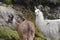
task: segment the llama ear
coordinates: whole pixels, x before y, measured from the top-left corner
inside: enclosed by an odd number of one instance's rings
[[[35,11],[37,9],[36,5],[35,7],[34,5]]]
[[[8,23],[12,23],[14,16],[15,15],[12,14],[8,15]]]
[[[18,27],[20,25],[17,21],[16,24]]]

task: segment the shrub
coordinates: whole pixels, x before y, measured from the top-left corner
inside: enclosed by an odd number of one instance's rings
[[[4,27],[0,26],[0,40],[1,38],[5,40],[5,39],[8,40],[6,39],[10,40],[11,39],[12,40],[14,38],[16,40],[20,39],[19,38],[18,33],[14,30],[12,30],[12,29],[8,27]]]
[[[5,0],[5,3],[9,5],[10,4],[12,4],[12,0]]]

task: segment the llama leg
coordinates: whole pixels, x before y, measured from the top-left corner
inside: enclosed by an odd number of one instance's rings
[[[18,39],[23,40],[23,38],[21,37]]]
[[[54,40],[59,40],[59,38],[57,37],[55,37]]]
[[[50,40],[52,40],[48,37],[45,39]]]
[[[28,40],[34,40],[34,32],[30,31],[29,30],[28,36]]]
[[[31,34],[29,37],[29,40],[34,40],[34,38]]]
[[[52,38],[54,39],[50,39],[53,40],[60,40],[57,38]]]
[[[28,40],[27,37],[27,35],[23,35],[23,40]]]
[[[59,40],[59,36],[54,36],[50,39],[53,40]]]
[[[58,38],[54,40],[60,40]]]
[[[34,34],[33,32],[32,35],[31,34],[29,40],[34,40]]]
[[[59,40],[60,38],[60,37],[59,33],[56,33],[53,37],[54,40]]]

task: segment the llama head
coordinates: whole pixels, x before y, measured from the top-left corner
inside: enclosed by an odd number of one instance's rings
[[[22,15],[18,15],[16,21],[20,23],[24,21],[25,19],[26,18]]]
[[[9,14],[11,15],[8,15],[8,24],[12,24],[11,25],[15,26],[16,19],[14,15],[13,14]]]
[[[17,19],[15,19],[13,14],[9,14],[8,17],[8,21],[7,21],[9,25],[9,27],[15,30],[16,28],[16,23],[15,25],[16,20]]]
[[[37,5],[38,9],[42,10],[43,11],[44,10],[42,5],[38,5],[38,7]]]
[[[13,24],[15,24],[15,22],[19,22],[19,23],[25,20],[25,19],[22,14],[19,15],[18,13],[16,17],[15,18],[13,14],[9,14],[11,15],[8,15],[8,23]]]
[[[36,5],[35,7],[34,5],[35,11],[37,9]]]
[[[12,24],[14,16],[15,15],[11,14],[9,15],[8,16],[8,23],[11,23]]]
[[[35,8],[35,13],[37,17],[39,15],[41,11],[36,7]]]

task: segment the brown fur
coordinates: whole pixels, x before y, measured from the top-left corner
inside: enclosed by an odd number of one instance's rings
[[[20,23],[16,22],[16,28],[20,38],[20,40],[33,40],[34,38],[35,31],[34,26],[34,24],[30,21],[24,20],[24,21]]]

